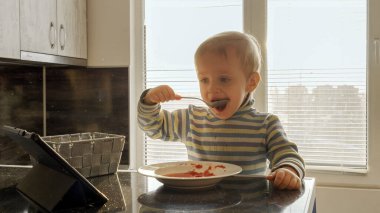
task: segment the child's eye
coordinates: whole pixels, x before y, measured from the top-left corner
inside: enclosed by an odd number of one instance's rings
[[[230,81],[230,79],[226,77],[221,77],[220,80],[222,83],[226,83]]]
[[[207,78],[203,78],[198,81],[202,83],[207,83],[208,81],[208,79]]]

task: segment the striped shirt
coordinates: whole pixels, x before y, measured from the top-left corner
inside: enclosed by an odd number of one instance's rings
[[[304,176],[304,163],[302,157],[298,154],[298,150],[295,143],[289,141],[277,116],[269,113],[261,113],[256,111],[253,107],[253,100],[248,99],[233,116],[226,120],[218,119],[212,114],[208,108],[199,107],[192,105],[185,109],[181,109],[170,112],[162,109],[160,104],[152,105],[146,105],[140,100],[138,107],[138,122],[140,127],[147,135],[153,139],[160,139],[166,141],[176,141],[184,143],[186,147],[189,160],[216,161],[230,163],[238,165],[243,168],[242,174],[251,174],[265,171],[267,167],[267,160],[269,160],[269,168],[273,170],[285,165],[290,166],[296,170],[302,179]]]

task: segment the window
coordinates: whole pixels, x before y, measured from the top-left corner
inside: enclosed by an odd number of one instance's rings
[[[380,144],[375,142],[380,139],[380,112],[380,102],[376,95],[380,89],[377,81],[380,77],[380,73],[374,71],[379,70],[380,4],[374,0],[299,0],[219,1],[215,0],[203,1],[162,1],[146,0],[145,4],[146,32],[146,86],[150,87],[167,82],[183,95],[198,95],[198,87],[195,77],[192,56],[197,45],[209,35],[226,30],[239,30],[244,29],[259,36],[262,42],[267,42],[263,45],[264,63],[262,73],[263,83],[256,93],[256,101],[260,108],[279,115],[289,137],[296,142],[307,163],[308,175],[317,177],[320,184],[349,185],[375,185],[380,177],[379,158]],[[174,156],[186,156],[184,148],[173,148],[170,152],[166,142],[153,143],[147,142],[142,147],[146,155],[143,163],[177,160]],[[206,21],[211,19],[218,22],[218,12],[224,9],[236,10],[236,17],[224,11],[220,14],[227,14],[230,21],[228,26],[215,26]],[[157,13],[169,15],[171,10],[175,14],[176,25],[166,18],[167,24],[156,25],[159,18]],[[201,11],[210,10],[200,24],[195,20],[189,21],[191,16],[200,17]],[[176,105],[164,105],[169,109],[188,105],[185,101],[170,103]],[[168,150],[168,154],[153,156],[152,146],[158,146],[156,151]],[[321,170],[340,171],[337,173],[315,172]],[[366,172],[366,176],[356,175],[349,172]],[[154,34],[154,24],[161,29],[156,32],[165,34]],[[187,56],[179,54],[178,50],[183,50]],[[163,43],[165,35],[170,42]],[[142,90],[136,93],[136,100]],[[265,11],[266,15],[256,15]],[[346,177],[337,179],[341,174]],[[185,42],[190,45],[178,45]],[[174,77],[170,81],[167,76]],[[169,52],[176,53],[170,56]]]
[[[367,29],[367,18],[366,1],[360,0],[340,0],[332,1],[310,0],[269,0],[268,4],[267,59],[268,57],[267,90],[268,111],[278,115],[289,137],[298,144],[299,150],[309,167],[316,166],[335,170],[354,171],[367,171],[367,98],[366,85],[367,61],[366,57]]]
[[[146,0],[145,5],[146,64],[146,88],[150,88],[164,84],[168,84],[178,93],[184,96],[189,96],[200,97],[198,82],[194,66],[193,55],[198,45],[206,38],[218,32],[229,30],[242,31],[242,0],[188,0],[184,1],[166,0]],[[183,160],[187,160],[186,148],[182,143],[178,142],[163,143],[162,141],[146,138],[145,149],[145,160],[146,164]],[[169,110],[181,108],[185,108],[190,103],[204,105],[200,102],[184,100],[179,101],[174,101],[163,104],[162,108]]]

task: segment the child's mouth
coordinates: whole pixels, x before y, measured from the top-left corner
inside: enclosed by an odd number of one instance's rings
[[[225,103],[219,104],[219,105],[214,107],[214,109],[216,109],[218,111],[222,111],[227,107],[228,101],[223,102]],[[213,100],[216,101],[218,100]]]
[[[216,107],[214,108],[218,111],[222,111],[226,108],[227,104],[224,105]]]

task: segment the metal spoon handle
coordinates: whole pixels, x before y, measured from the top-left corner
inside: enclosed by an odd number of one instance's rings
[[[203,102],[210,107],[214,108],[215,107],[222,106],[220,105],[224,105],[229,101],[227,100],[222,100],[211,102],[207,102],[202,99],[194,97],[183,96],[182,98],[189,99],[194,99],[199,100]]]
[[[203,101],[203,99],[195,97],[181,96],[181,98],[190,99],[195,99]]]
[[[209,105],[209,103],[200,98],[195,97],[183,96],[181,98],[189,99],[193,99],[202,101],[203,102],[207,105]]]

